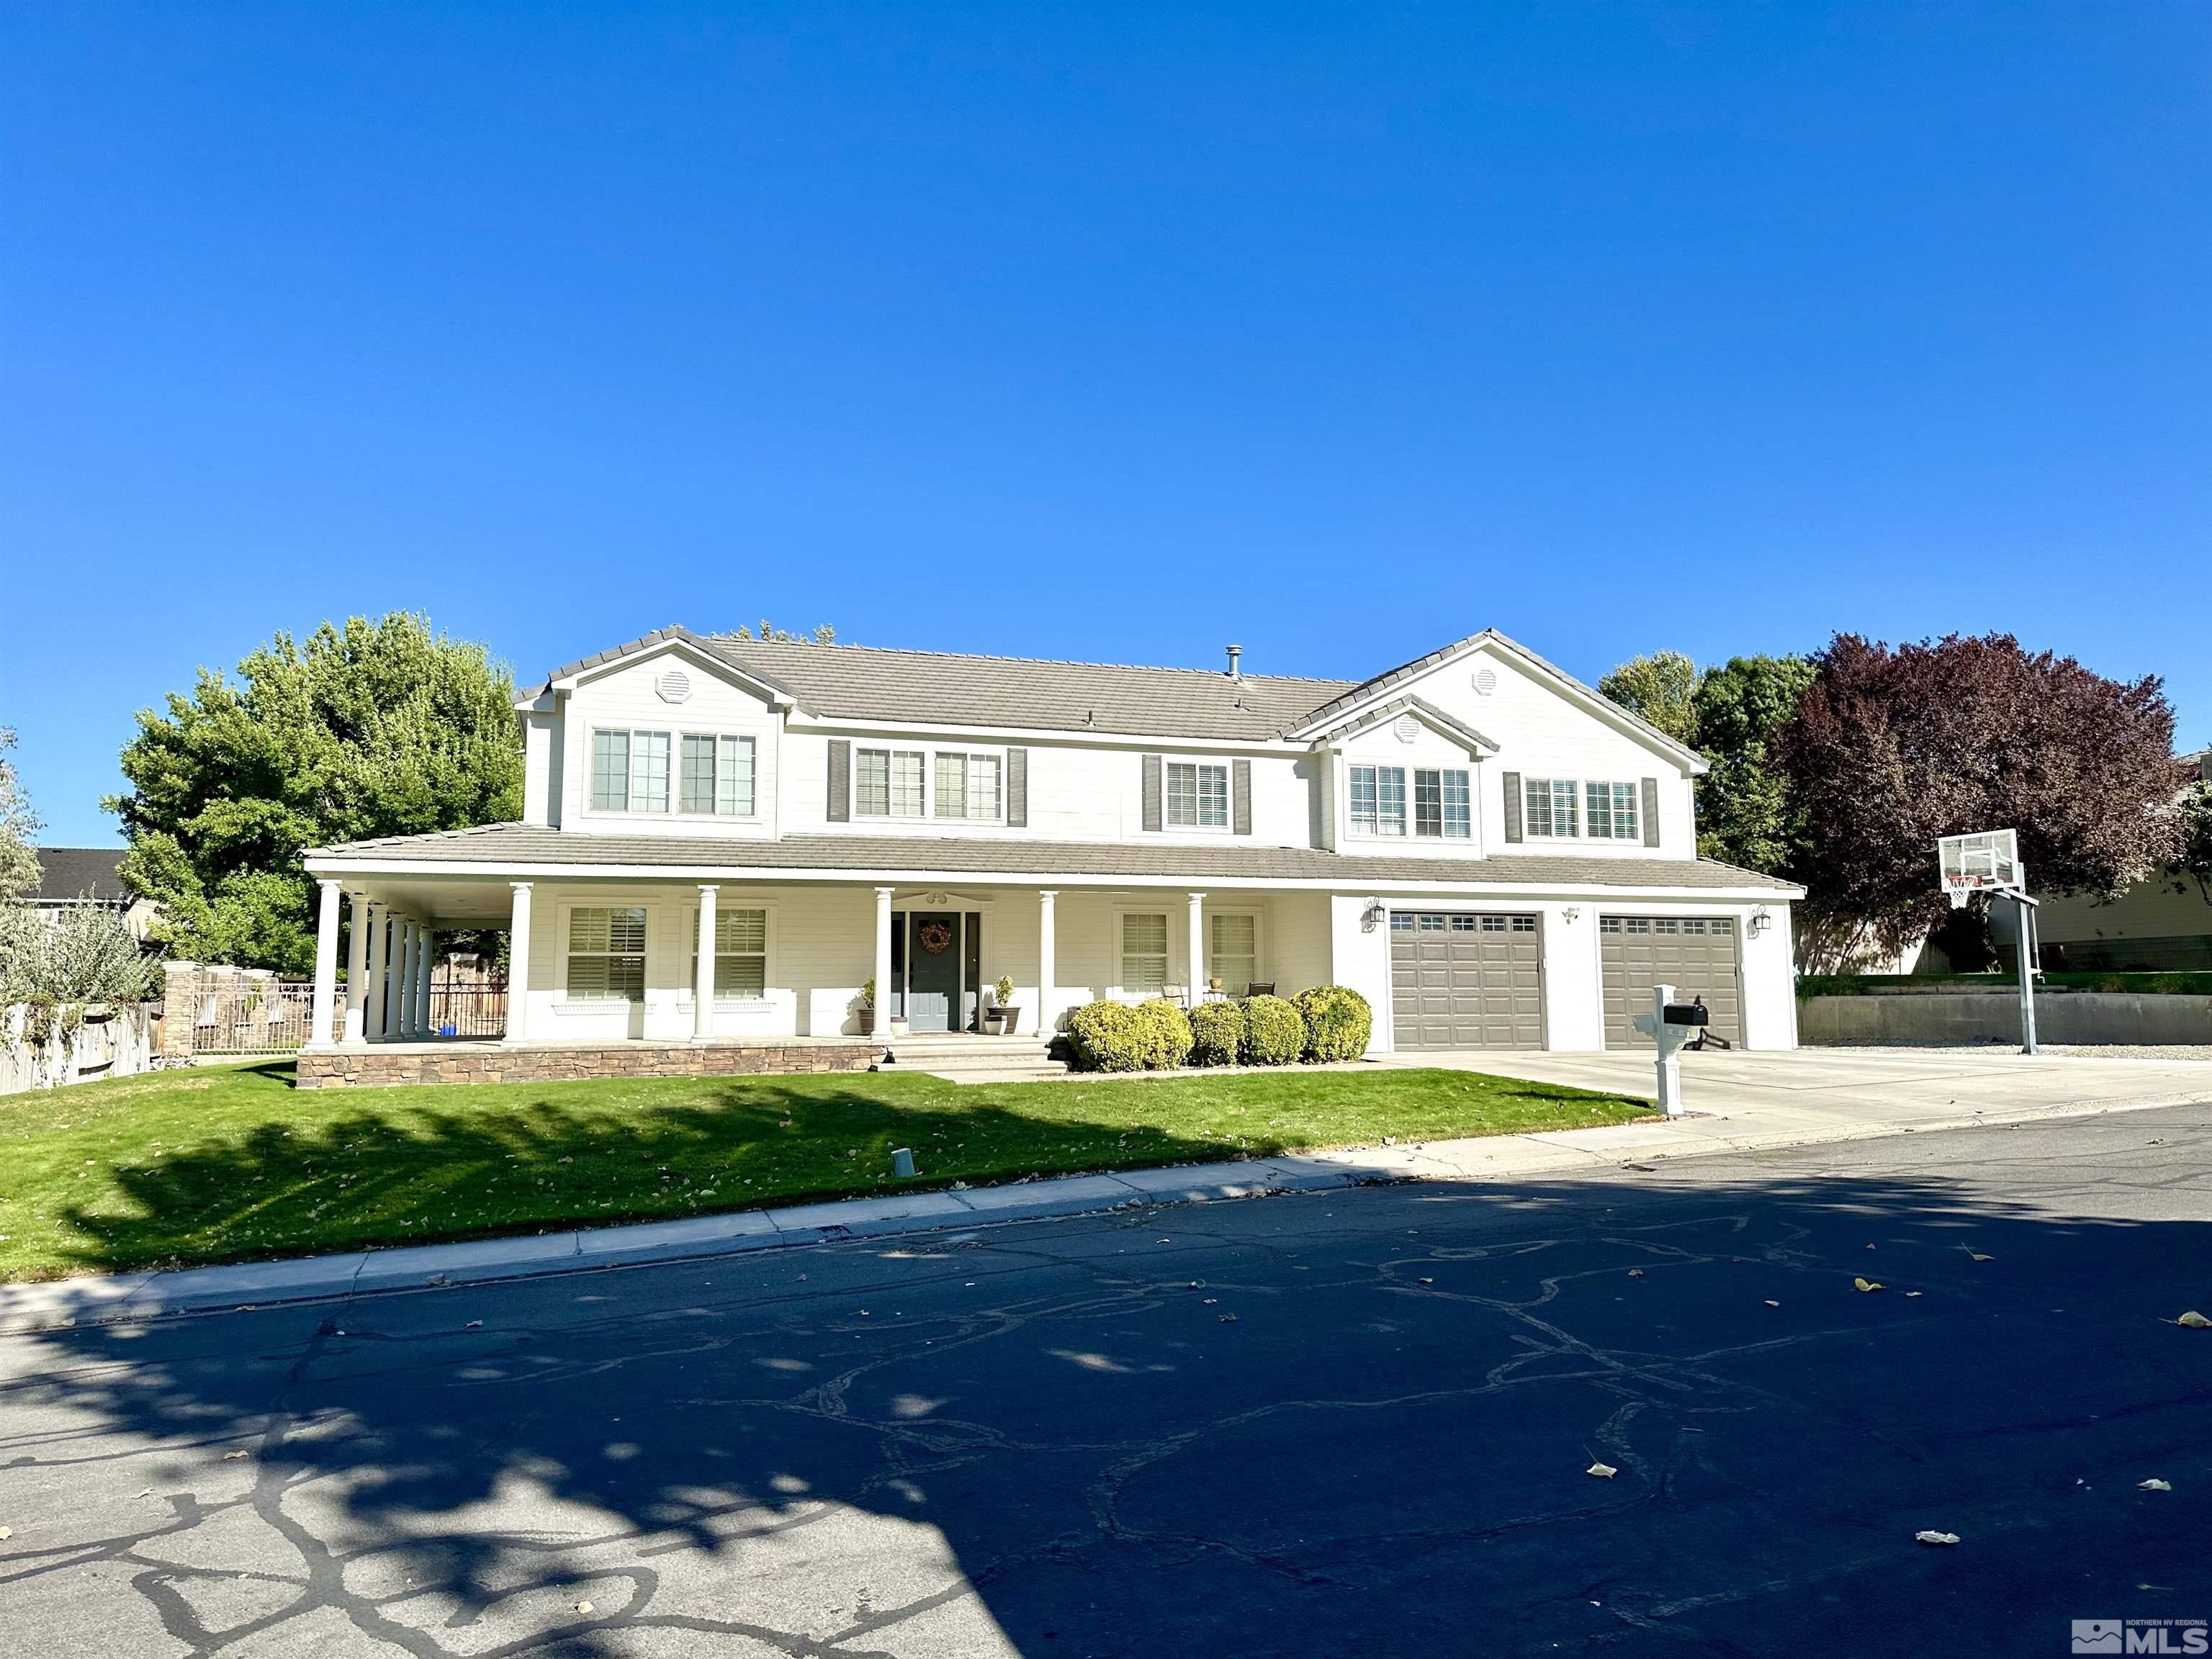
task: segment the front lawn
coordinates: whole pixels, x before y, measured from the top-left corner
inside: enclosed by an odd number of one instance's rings
[[[1445,1070],[1360,1070],[960,1086],[919,1074],[620,1080],[295,1091],[289,1062],[185,1070],[0,1098],[0,1279],[240,1260],[677,1217],[890,1190],[892,1149],[913,1149],[923,1187],[1375,1143],[1597,1126],[1643,1115],[1646,1102],[1542,1084]]]

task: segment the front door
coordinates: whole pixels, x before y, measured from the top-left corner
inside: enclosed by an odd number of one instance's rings
[[[962,983],[961,916],[958,913],[910,912],[908,955],[908,1027],[914,1032],[945,1031],[954,1030],[954,1011],[960,1006]]]

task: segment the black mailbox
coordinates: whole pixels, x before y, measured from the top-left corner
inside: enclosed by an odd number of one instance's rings
[[[1670,1004],[1664,1006],[1662,1022],[1668,1025],[1704,1027],[1709,1024],[1709,1012],[1701,1002],[1691,1005]]]

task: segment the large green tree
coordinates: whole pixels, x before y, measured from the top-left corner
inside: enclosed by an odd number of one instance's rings
[[[7,753],[17,742],[14,730],[0,727],[0,904],[36,887],[41,878],[41,868],[33,845],[40,826]]]
[[[478,644],[448,639],[416,614],[399,612],[321,626],[301,644],[284,632],[243,659],[234,678],[203,668],[191,694],[170,694],[164,711],[143,710],[121,763],[131,791],[106,804],[120,814],[131,844],[122,866],[125,882],[163,906],[160,937],[179,957],[306,974],[313,969],[314,921],[302,849],[338,842],[466,827],[520,817],[523,775],[511,672]]]
[[[1696,700],[1702,676],[1692,657],[1674,650],[1662,650],[1630,659],[1599,679],[1597,689],[1601,694],[1680,743],[1695,747],[1698,743]]]

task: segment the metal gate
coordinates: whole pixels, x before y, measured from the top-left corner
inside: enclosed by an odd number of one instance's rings
[[[1650,1043],[1632,1029],[1633,1017],[1650,1012],[1653,986],[1673,983],[1685,1002],[1702,996],[1710,1012],[1710,1030],[1735,1045],[1742,1042],[1741,983],[1736,922],[1731,918],[1601,915],[1599,924],[1605,1007],[1605,1037],[1608,1048],[1630,1048]]]
[[[1394,912],[1390,919],[1394,1040],[1399,1050],[1543,1047],[1543,997],[1540,924],[1536,915],[1433,911]]]
[[[194,996],[191,1049],[194,1054],[243,1054],[292,1053],[309,1038],[313,1000],[312,982],[240,977],[201,986]]]

